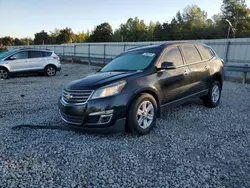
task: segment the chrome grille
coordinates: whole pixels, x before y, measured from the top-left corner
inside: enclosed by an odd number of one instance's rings
[[[62,96],[62,100],[67,103],[79,103],[77,104],[82,103],[80,104],[85,103],[86,103],[90,97],[93,92],[93,90],[64,90]]]

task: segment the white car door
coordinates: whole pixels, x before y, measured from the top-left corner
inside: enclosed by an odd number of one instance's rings
[[[44,63],[45,61],[44,56],[42,51],[29,51],[29,57],[28,62],[30,69],[35,70],[40,70],[44,68]]]
[[[18,52],[15,54],[11,56],[5,60],[5,63],[9,65],[11,73],[12,72],[26,71],[28,68],[27,62],[28,58],[28,52],[26,51],[21,51],[23,52]]]

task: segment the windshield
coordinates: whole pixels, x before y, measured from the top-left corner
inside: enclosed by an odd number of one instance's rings
[[[152,51],[148,52],[142,51],[135,51],[137,52],[132,52],[124,54],[120,56],[119,56],[106,65],[101,71],[102,72],[121,71],[134,71],[143,70],[149,66],[153,61],[157,55],[156,52]]]
[[[12,51],[8,51],[0,53],[0,59],[6,58],[7,57],[12,54],[14,54],[12,53],[16,51],[10,50]]]

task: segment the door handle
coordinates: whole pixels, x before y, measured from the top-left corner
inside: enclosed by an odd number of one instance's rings
[[[210,68],[207,66],[205,66],[205,69],[208,70]]]
[[[189,74],[189,72],[188,71],[184,71],[184,74],[185,76]]]

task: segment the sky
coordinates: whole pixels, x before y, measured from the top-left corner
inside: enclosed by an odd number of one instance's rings
[[[0,0],[0,37],[6,36],[17,37],[29,37],[34,38],[34,33],[44,30],[48,32],[52,31],[56,28],[61,29],[69,26],[76,33],[82,31],[92,30],[95,26],[104,22],[109,22],[114,29],[118,28],[121,23],[125,23],[129,17],[135,18],[136,16],[148,23],[152,20],[153,22],[160,21],[161,23],[172,20],[178,10],[182,11],[185,6],[195,4],[207,12],[209,17],[220,12],[220,8],[223,0]],[[248,5],[250,5],[250,0],[245,0]]]

